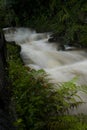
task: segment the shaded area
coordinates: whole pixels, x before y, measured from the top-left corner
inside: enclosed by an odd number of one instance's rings
[[[12,125],[12,122],[10,122],[14,119],[11,119],[9,110],[10,98],[10,91],[8,87],[9,85],[8,79],[8,75],[7,66],[8,68],[6,60],[7,51],[6,44],[4,36],[2,32],[0,32],[0,130],[12,130],[14,129]]]

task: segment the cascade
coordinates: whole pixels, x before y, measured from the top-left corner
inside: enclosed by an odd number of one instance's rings
[[[10,42],[13,41],[17,42],[15,43],[21,46],[21,55],[26,66],[30,66],[29,67],[37,70],[42,69],[44,69],[49,75],[49,76],[52,80],[52,82],[56,83],[61,82],[65,82],[70,80],[74,78],[74,77],[78,77],[76,83],[78,85],[87,85],[87,54],[86,52],[82,50],[66,51],[58,51],[58,44],[54,43],[48,43],[49,33],[37,33],[33,30],[26,28],[8,28],[4,28],[5,36],[6,40]],[[86,110],[87,108],[87,103],[85,103],[78,108],[76,112],[76,110],[72,113],[83,113],[87,114]],[[87,95],[82,93],[78,94],[80,95],[83,100],[83,101],[87,102]]]

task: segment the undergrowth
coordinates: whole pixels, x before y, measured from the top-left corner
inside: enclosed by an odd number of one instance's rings
[[[15,126],[17,126],[18,130],[87,130],[87,120],[86,116],[82,115],[79,116],[69,115],[69,110],[72,109],[72,111],[74,107],[78,107],[82,102],[82,101],[79,96],[80,101],[79,99],[78,103],[75,99],[76,96],[77,98],[77,92],[78,86],[75,85],[73,81],[61,84],[55,84],[49,83],[49,78],[48,80],[47,75],[44,70],[37,70],[39,71],[33,70],[23,65],[22,61],[21,61],[19,53],[20,51],[19,47],[15,45],[7,44],[8,54],[9,73],[9,77],[12,89],[12,95],[11,99],[14,104],[15,108],[15,111],[17,115],[16,121],[14,123]],[[53,88],[57,87],[60,88],[56,90]],[[85,121],[84,119],[85,117]]]

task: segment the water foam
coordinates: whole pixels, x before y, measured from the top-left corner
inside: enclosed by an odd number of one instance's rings
[[[75,77],[78,77],[78,79],[76,82],[76,84],[81,85],[87,85],[87,61],[86,56],[87,58],[87,53],[84,51],[65,51],[67,52],[61,51],[57,51],[58,45],[54,43],[48,43],[48,39],[49,35],[48,33],[37,33],[33,30],[32,30],[25,28],[17,28],[13,29],[7,28],[9,29],[4,29],[5,33],[5,37],[7,41],[15,41],[16,43],[17,44],[21,46],[21,55],[26,65],[37,70],[39,69],[43,69],[48,73],[50,78],[52,79],[51,81],[55,83],[61,82],[65,82],[70,80]],[[84,105],[86,106],[82,105],[78,110],[78,113],[81,112],[87,113],[86,111],[87,107],[87,104]],[[86,103],[87,101],[87,95],[84,96],[84,94],[80,94]]]

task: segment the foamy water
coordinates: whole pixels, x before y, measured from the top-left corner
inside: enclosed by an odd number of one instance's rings
[[[48,73],[50,78],[52,79],[51,81],[55,83],[61,82],[65,82],[70,80],[75,77],[77,77],[76,85],[87,85],[87,61],[86,56],[87,58],[87,53],[84,51],[58,51],[58,45],[54,43],[48,43],[49,33],[37,33],[33,30],[31,30],[27,28],[17,28],[15,29],[4,29],[5,33],[5,37],[7,41],[15,41],[16,43],[17,44],[21,46],[21,55],[26,65],[37,70],[39,69],[43,69]],[[77,111],[75,109],[74,113],[82,113],[80,112],[87,114],[86,110],[87,108],[87,104],[83,105],[81,105]],[[84,101],[87,102],[87,95],[84,94],[80,94]]]

